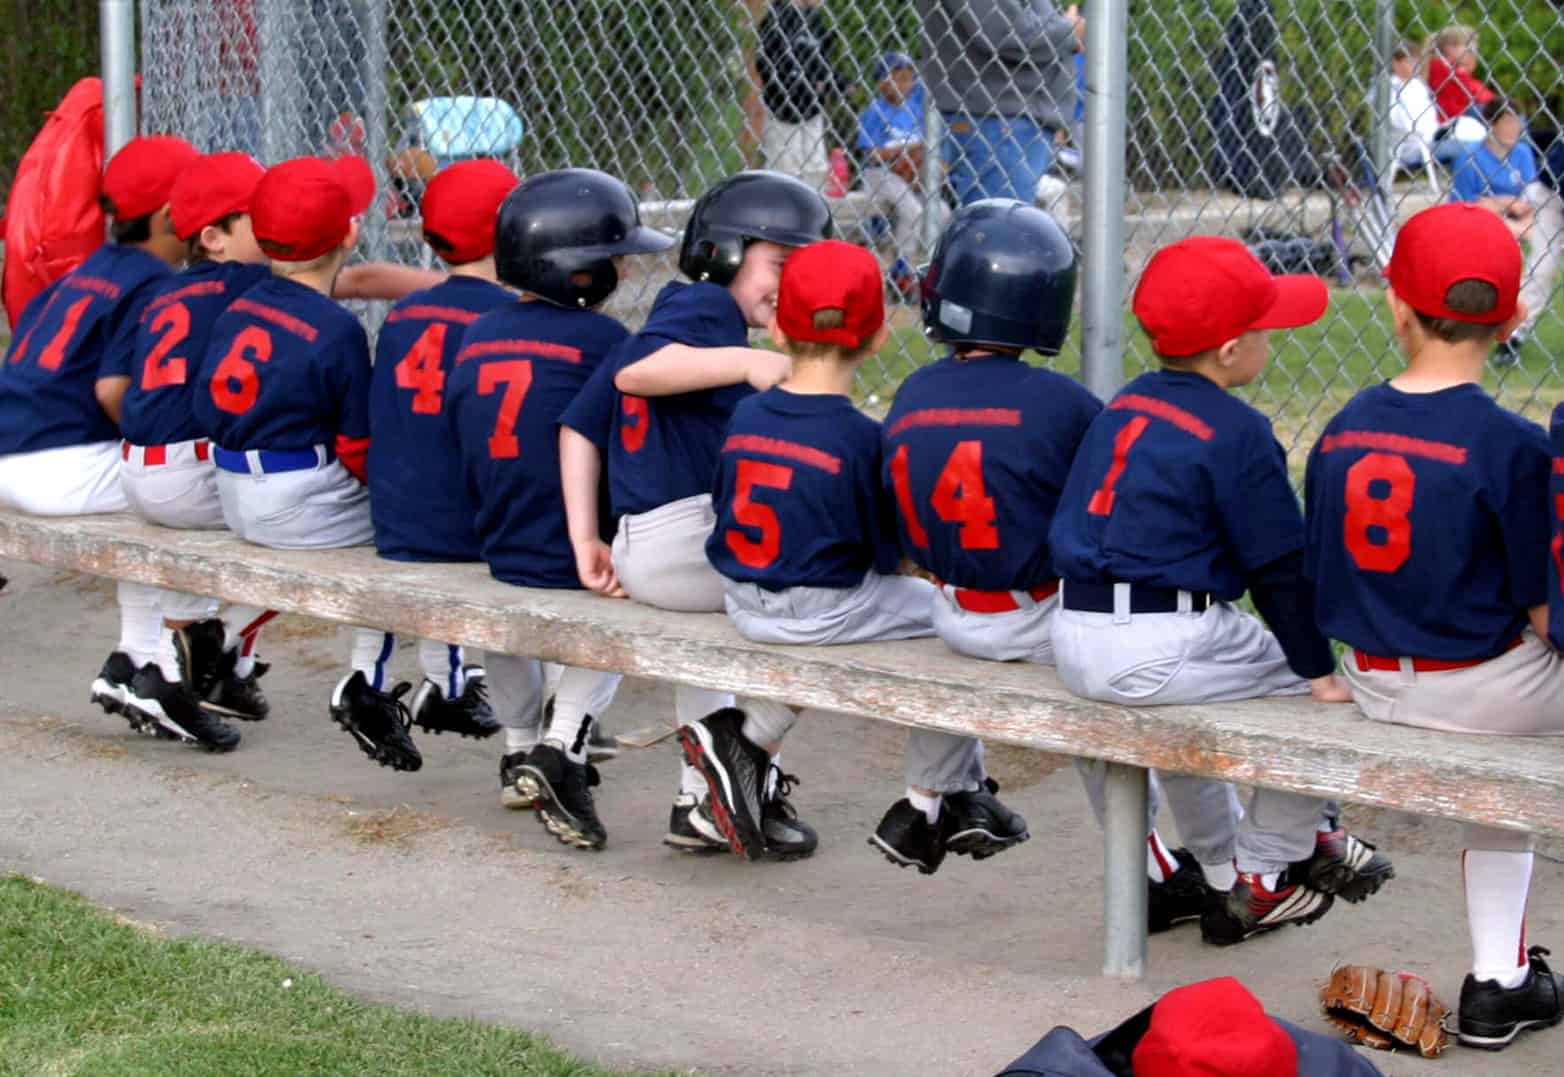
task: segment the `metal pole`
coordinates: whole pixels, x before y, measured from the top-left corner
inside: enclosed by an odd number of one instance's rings
[[[1089,389],[1104,400],[1122,385],[1124,262],[1124,217],[1128,71],[1127,64],[1128,0],[1089,0],[1087,6],[1084,189],[1082,380]]]
[[[105,161],[136,134],[135,50],[135,21],[134,0],[99,0],[101,59],[104,106]]]
[[[942,158],[942,142],[944,130],[942,113],[934,104],[931,94],[925,91],[923,185],[926,201],[931,202],[935,199],[943,197],[944,175],[944,166]],[[921,233],[924,259],[931,254],[938,239],[938,215],[927,211],[923,215]]]
[[[1392,89],[1390,79],[1391,54],[1395,47],[1396,38],[1394,0],[1376,0],[1375,47],[1377,62],[1373,91],[1375,121],[1371,142],[1372,159],[1381,186],[1389,195],[1391,178],[1390,157],[1390,112],[1392,105]]]
[[[1106,766],[1105,805],[1105,944],[1104,975],[1134,980],[1143,977],[1146,963],[1148,899],[1146,865],[1148,771],[1139,767],[1109,762]]]
[[[387,257],[387,219],[383,201],[389,197],[390,179],[388,169],[390,120],[387,87],[389,65],[387,39],[387,0],[369,0],[365,14],[364,35],[364,55],[361,84],[366,96],[364,106],[366,131],[365,148],[380,194],[361,222],[364,258],[382,260]],[[371,305],[368,321],[374,337],[389,307],[378,302]]]

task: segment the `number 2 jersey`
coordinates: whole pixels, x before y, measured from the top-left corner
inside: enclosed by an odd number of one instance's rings
[[[1363,390],[1330,422],[1310,456],[1306,480],[1308,523],[1306,570],[1315,582],[1317,619],[1325,634],[1371,654],[1474,661],[1499,654],[1521,634],[1529,608],[1546,603],[1550,531],[1548,492],[1550,458],[1547,437],[1540,427],[1502,408],[1477,385],[1464,385],[1424,394],[1403,393],[1387,383]]]
[[[706,547],[708,560],[723,577],[777,591],[800,586],[847,589],[857,586],[871,569],[891,573],[897,564],[894,511],[880,487],[881,438],[879,424],[857,410],[846,395],[800,394],[774,387],[739,403],[721,445],[713,501],[717,521]]]
[[[1044,585],[1058,576],[1048,533],[1079,443],[1102,404],[1077,381],[1006,356],[991,355],[965,359],[946,357],[913,373],[900,387],[886,420],[882,482],[896,504],[902,552],[920,567],[956,587],[986,591],[1025,590]]]
[[[446,415],[449,383],[465,330],[487,312],[512,300],[511,294],[494,282],[466,276],[452,276],[434,287],[408,295],[389,312],[378,336],[370,389],[370,446],[366,463],[376,546],[381,556],[401,561],[477,560],[481,547],[474,521],[475,508],[464,481],[460,447]]]

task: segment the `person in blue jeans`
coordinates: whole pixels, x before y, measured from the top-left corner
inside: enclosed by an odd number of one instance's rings
[[[1039,180],[1051,165],[1055,132],[1069,127],[1077,103],[1073,59],[1084,38],[1085,22],[1074,5],[1063,9],[1050,0],[918,0],[917,7],[924,30],[924,59],[921,74],[935,105],[944,115],[946,132],[943,149],[952,188],[961,205],[986,198],[1013,198],[1032,203]]]

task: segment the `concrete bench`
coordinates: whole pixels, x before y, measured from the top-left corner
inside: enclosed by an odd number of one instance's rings
[[[0,556],[105,577],[160,585],[327,620],[459,643],[497,653],[517,654],[945,731],[1110,763],[1106,844],[1105,974],[1140,977],[1146,956],[1145,767],[1200,775],[1488,825],[1564,835],[1564,744],[1542,739],[1468,737],[1377,725],[1347,707],[1325,707],[1302,700],[1264,700],[1195,707],[1126,708],[1077,699],[1044,667],[979,663],[953,655],[936,640],[820,648],[785,648],[748,643],[719,615],[671,614],[582,592],[514,588],[491,579],[483,565],[415,565],[381,560],[369,549],[290,552],[251,547],[222,532],[173,532],[121,516],[45,519],[0,512]]]

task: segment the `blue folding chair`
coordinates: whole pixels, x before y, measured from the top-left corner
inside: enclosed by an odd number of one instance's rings
[[[514,158],[525,134],[522,119],[510,104],[498,97],[454,96],[418,100],[410,106],[407,136],[411,143],[426,150],[441,168],[451,163],[481,157]]]

